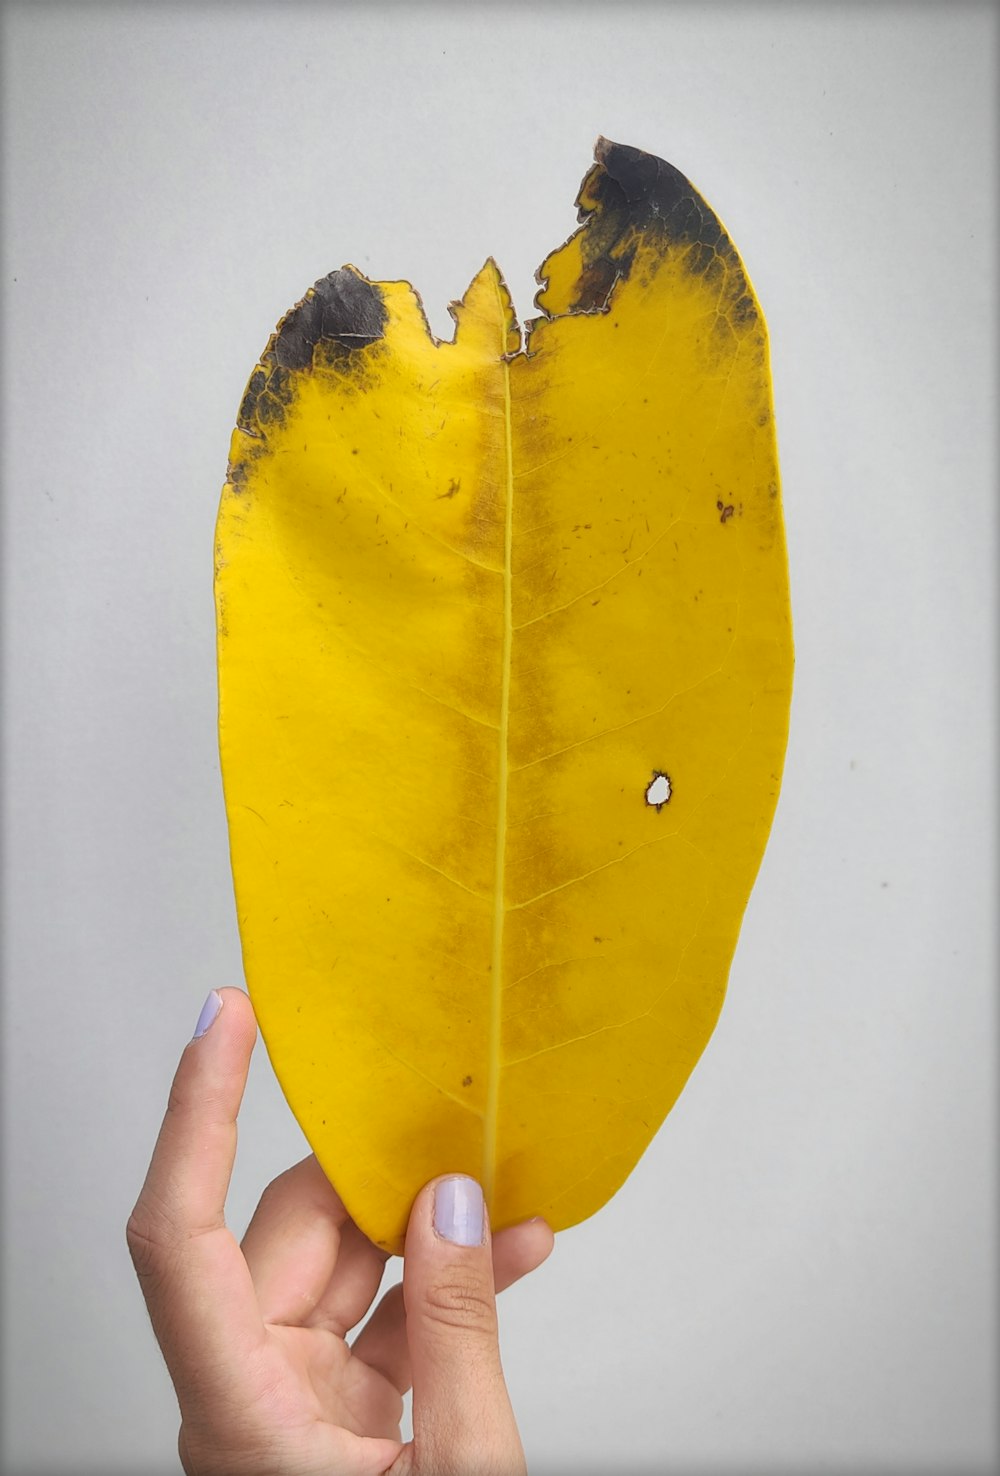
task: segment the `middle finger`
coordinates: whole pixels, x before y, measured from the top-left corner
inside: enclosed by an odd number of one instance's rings
[[[340,1255],[343,1231],[349,1220],[342,1202],[312,1154],[275,1179],[264,1192],[241,1244],[250,1271],[263,1321],[297,1326],[307,1319],[327,1289]]]

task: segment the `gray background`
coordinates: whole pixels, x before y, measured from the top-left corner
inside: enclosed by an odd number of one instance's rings
[[[211,986],[241,981],[214,731],[213,523],[238,396],[273,323],[317,276],[349,260],[373,277],[413,279],[438,332],[451,332],[445,308],[492,251],[527,314],[536,264],[574,227],[573,198],[598,132],[666,156],[694,179],[731,228],[770,320],[797,637],[797,680],[787,775],[773,838],[748,914],[720,1027],[681,1101],[619,1196],[592,1221],[560,1237],[551,1263],[504,1299],[505,1364],[535,1476],[569,1472],[987,1472],[996,1454],[994,807],[995,9],[984,7],[744,5],[498,8],[21,6],[4,11],[5,966],[4,1033],[5,1472],[148,1476],[174,1470],[175,1407],[125,1255],[123,1225],[144,1171],[176,1058]],[[244,1113],[231,1219],[244,1223],[263,1184],[305,1149],[259,1050]]]

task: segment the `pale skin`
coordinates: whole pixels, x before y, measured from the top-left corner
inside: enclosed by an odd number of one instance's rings
[[[481,1244],[457,1244],[440,1232],[448,1186],[436,1179],[416,1196],[406,1236],[403,1285],[389,1291],[353,1343],[347,1337],[374,1303],[387,1259],[357,1228],[314,1158],[305,1158],[267,1187],[241,1245],[225,1225],[225,1201],[236,1152],[236,1122],[257,1031],[251,1004],[241,990],[225,989],[214,1021],[182,1054],[151,1165],[128,1226],[129,1246],[156,1335],[177,1393],[181,1416],[179,1454],[187,1476],[522,1476],[525,1461],[499,1358],[495,1293],[538,1266],[552,1249],[552,1231],[539,1219],[491,1235],[485,1222]],[[413,1441],[399,1439],[403,1393],[413,1384]],[[475,1200],[479,1190],[470,1179],[459,1187]]]

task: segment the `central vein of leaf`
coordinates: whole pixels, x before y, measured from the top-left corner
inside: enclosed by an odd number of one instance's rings
[[[505,524],[503,591],[504,605],[501,698],[498,741],[498,778],[492,949],[490,984],[489,1050],[484,1128],[482,1181],[487,1204],[492,1207],[495,1187],[497,1132],[501,1057],[502,956],[505,910],[504,883],[509,769],[508,756],[509,704],[513,630],[512,607],[512,525],[513,469],[511,422],[510,365],[505,357],[507,308],[497,281],[497,292],[500,321],[500,349],[504,397],[504,432],[505,454],[504,483]]]

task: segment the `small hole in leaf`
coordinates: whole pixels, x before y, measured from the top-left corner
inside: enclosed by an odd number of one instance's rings
[[[664,772],[654,770],[652,779],[645,789],[645,798],[646,804],[659,810],[670,800],[672,793],[672,785],[669,776]]]

